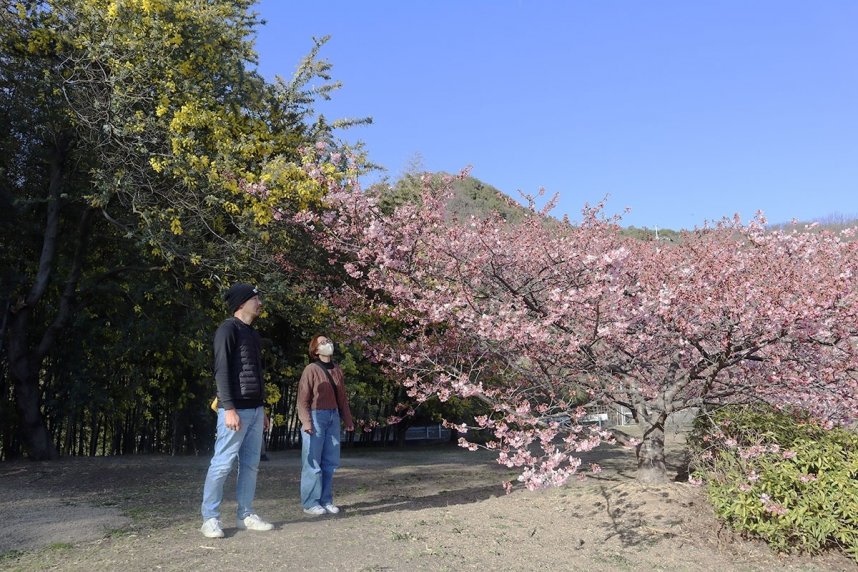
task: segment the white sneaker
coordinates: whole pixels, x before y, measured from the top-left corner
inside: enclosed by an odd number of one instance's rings
[[[243,519],[239,519],[237,522],[237,528],[258,531],[269,531],[273,529],[273,524],[264,521],[256,514],[249,514]]]
[[[224,533],[220,521],[216,518],[210,518],[205,521],[201,527],[200,530],[203,535],[208,538],[224,538]]]
[[[330,503],[323,506],[324,510],[328,513],[332,514],[336,514],[340,512],[340,510],[338,507],[331,503]]]
[[[317,516],[323,515],[327,513],[326,509],[319,505],[315,505],[315,506],[308,508],[303,509],[303,512],[308,515]]]

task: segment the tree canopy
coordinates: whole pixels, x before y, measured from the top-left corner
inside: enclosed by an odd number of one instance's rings
[[[301,294],[293,289],[296,276],[283,276],[273,254],[300,248],[301,237],[272,228],[272,220],[319,202],[323,191],[301,167],[303,148],[323,143],[335,153],[334,125],[315,113],[312,104],[338,86],[329,76],[330,64],[317,57],[325,39],[317,40],[290,80],[265,81],[255,70],[254,31],[259,22],[249,0],[34,0],[5,4],[0,21],[0,204],[3,212],[1,293],[4,377],[16,409],[4,405],[4,451],[10,455],[23,448],[32,458],[52,458],[63,440],[59,408],[86,410],[94,419],[89,430],[105,431],[104,421],[125,411],[116,398],[144,417],[152,413],[144,404],[161,395],[180,411],[190,397],[202,402],[209,330],[223,312],[217,296],[236,277],[263,284],[274,305],[300,304]]]
[[[584,211],[581,224],[547,225],[535,209],[520,223],[509,223],[499,216],[461,221],[449,220],[444,211],[450,195],[427,178],[421,198],[386,214],[374,197],[353,186],[330,180],[327,200],[331,210],[318,217],[301,213],[299,222],[312,225],[355,282],[341,297],[342,306],[402,323],[401,335],[378,338],[370,328],[363,333],[374,354],[399,372],[414,399],[469,397],[483,399],[493,411],[475,419],[476,426],[491,431],[500,462],[522,468],[521,481],[532,487],[561,483],[578,470],[577,452],[591,448],[611,435],[584,424],[584,402],[625,406],[644,429],[644,439],[637,446],[641,479],[665,479],[663,436],[667,416],[687,408],[753,400],[806,409],[832,423],[853,420],[858,407],[858,274],[855,229],[833,232],[768,231],[762,218],[743,224],[735,219],[681,234],[677,242],[642,241],[624,234],[615,220],[600,218],[598,206]]]

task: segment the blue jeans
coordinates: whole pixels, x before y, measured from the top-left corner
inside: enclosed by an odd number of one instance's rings
[[[213,518],[220,518],[220,505],[222,501],[224,484],[231,471],[236,458],[238,459],[238,470],[236,486],[237,507],[237,516],[239,520],[254,512],[252,504],[254,498],[263,437],[264,415],[263,407],[248,409],[236,409],[240,419],[240,428],[237,432],[225,427],[225,412],[223,408],[218,408],[217,434],[214,451],[205,481],[201,510],[204,521]]]
[[[334,471],[339,466],[340,458],[340,418],[337,409],[328,410],[311,410],[311,416],[314,434],[310,435],[302,430],[302,468],[300,489],[301,501],[304,508],[333,503],[333,491],[332,484]]]

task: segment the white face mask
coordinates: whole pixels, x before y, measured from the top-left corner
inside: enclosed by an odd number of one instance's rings
[[[329,342],[328,343],[322,344],[317,347],[317,353],[322,356],[331,356],[334,352],[334,348],[333,343]]]

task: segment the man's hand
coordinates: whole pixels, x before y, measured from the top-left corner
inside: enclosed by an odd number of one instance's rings
[[[303,428],[304,432],[305,432],[310,435],[313,435],[314,433],[314,429],[312,425],[304,425]]]
[[[348,424],[350,425],[346,425],[345,430],[348,432],[353,432],[354,430],[354,425],[352,424]]]
[[[224,421],[226,428],[235,431],[239,430],[241,426],[240,417],[235,409],[229,409],[225,411],[225,419]]]
[[[270,426],[270,419],[268,415],[264,415],[264,430],[267,431],[269,430]]]

